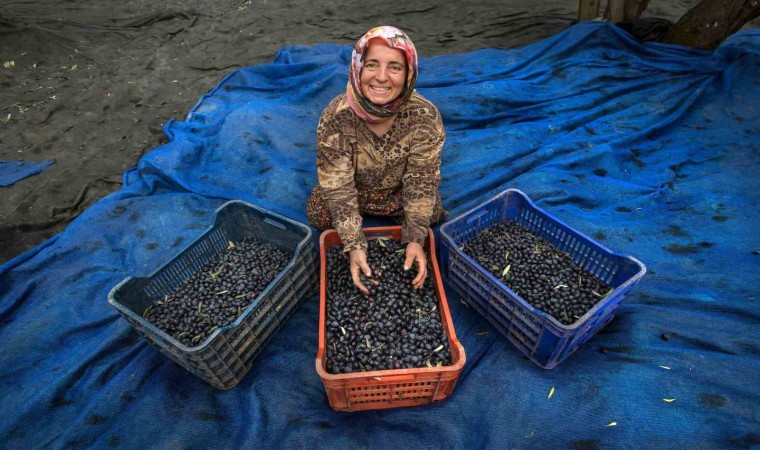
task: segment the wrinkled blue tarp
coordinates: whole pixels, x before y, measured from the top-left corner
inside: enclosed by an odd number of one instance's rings
[[[760,396],[757,389],[760,351],[758,176],[760,33],[748,30],[730,38],[714,53],[657,44],[641,45],[608,23],[584,23],[521,50],[488,50],[422,59],[418,90],[440,107],[448,133],[442,164],[442,197],[453,218],[509,187],[519,188],[555,216],[612,249],[635,256],[646,264],[649,272],[622,305],[611,324],[558,367],[548,371],[536,367],[450,291],[449,301],[457,333],[467,352],[467,362],[451,399],[432,406],[351,414],[332,412],[314,367],[317,344],[318,300],[308,298],[256,361],[245,380],[231,391],[217,391],[150,347],[106,301],[109,290],[128,275],[149,275],[210,226],[214,209],[227,199],[242,199],[305,223],[305,202],[315,179],[315,129],[321,109],[345,87],[350,48],[336,45],[290,46],[281,50],[274,63],[236,70],[200,101],[185,120],[166,125],[171,141],[146,155],[124,178],[124,187],[88,209],[61,234],[0,267],[0,441],[10,448],[57,447],[167,448],[620,448],[746,448],[760,444]]]
[[[41,162],[27,161],[20,160],[14,161],[0,160],[0,187],[5,187],[10,186],[19,181],[30,176],[38,174],[54,163],[53,159]]]

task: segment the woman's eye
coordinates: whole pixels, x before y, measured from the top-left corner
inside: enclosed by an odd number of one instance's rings
[[[376,70],[378,66],[376,63],[369,62],[371,63],[366,63],[364,66],[365,69],[372,70]]]
[[[402,70],[403,69],[399,66],[390,66],[390,68],[389,68],[392,73],[400,73]]]

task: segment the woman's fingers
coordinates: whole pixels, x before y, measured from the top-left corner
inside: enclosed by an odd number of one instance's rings
[[[361,282],[360,277],[360,270],[358,265],[351,267],[351,275],[354,283],[356,287],[366,295],[368,295],[369,291],[365,285]]]
[[[373,275],[372,274],[371,270],[366,261],[367,260],[360,260],[359,263],[360,268],[363,274],[368,278],[369,278]]]
[[[363,294],[368,295],[369,295],[369,291],[365,285],[361,282],[358,276],[358,274],[352,274],[353,281],[355,285]]]
[[[361,281],[360,276],[362,273],[367,277],[371,277],[371,271],[366,261],[366,253],[362,250],[355,250],[350,252],[349,256],[351,276],[355,285],[366,295],[368,295],[369,291],[365,285]]]
[[[408,243],[406,250],[406,257],[403,269],[408,270],[415,262],[417,266],[417,276],[412,280],[412,284],[415,289],[418,289],[422,287],[427,273],[427,269],[426,256],[422,245],[415,243]]]
[[[415,259],[415,255],[411,252],[407,250],[403,268],[404,268],[405,271],[410,269],[412,266]]]
[[[413,285],[417,290],[423,286],[426,276],[427,272],[427,268],[426,259],[424,253],[422,255],[418,255],[416,259],[417,264],[418,268],[418,273],[413,281]]]

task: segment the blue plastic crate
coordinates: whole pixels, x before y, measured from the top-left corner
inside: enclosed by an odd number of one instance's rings
[[[645,266],[633,257],[615,253],[582,233],[563,223],[537,206],[521,190],[509,189],[482,204],[442,225],[440,245],[441,269],[445,280],[464,300],[484,317],[537,365],[545,369],[553,368],[576,350],[612,319],[616,310],[631,288],[637,284],[646,272]],[[568,253],[575,262],[612,287],[613,291],[601,300],[579,320],[570,325],[564,325],[547,313],[534,308],[460,249],[466,243],[491,225],[508,220],[513,220],[541,237],[559,250]]]
[[[215,213],[215,224],[180,253],[147,278],[128,277],[111,290],[108,300],[145,339],[164,354],[191,372],[218,389],[229,389],[237,385],[251,368],[252,362],[304,298],[316,294],[319,283],[316,254],[311,229],[307,226],[280,215],[241,201],[229,201],[220,206]],[[216,330],[196,346],[188,347],[142,317],[143,310],[172,291],[203,267],[208,260],[227,249],[229,242],[237,242],[249,236],[263,243],[269,243],[292,255],[292,259],[235,321]]]

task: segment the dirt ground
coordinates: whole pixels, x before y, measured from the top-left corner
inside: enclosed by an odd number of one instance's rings
[[[203,94],[230,72],[249,65],[270,62],[283,44],[352,43],[369,28],[382,24],[396,25],[411,35],[421,56],[467,52],[483,48],[514,48],[551,36],[573,25],[579,1],[488,0],[456,2],[448,0],[396,2],[276,0],[177,0],[173,1],[55,0],[10,1],[0,3],[0,160],[56,161],[46,171],[0,189],[0,263],[5,262],[62,231],[78,214],[104,196],[120,188],[122,173],[136,164],[140,157],[166,141],[161,127],[171,118],[181,119]],[[644,15],[676,20],[697,1],[652,1]]]

